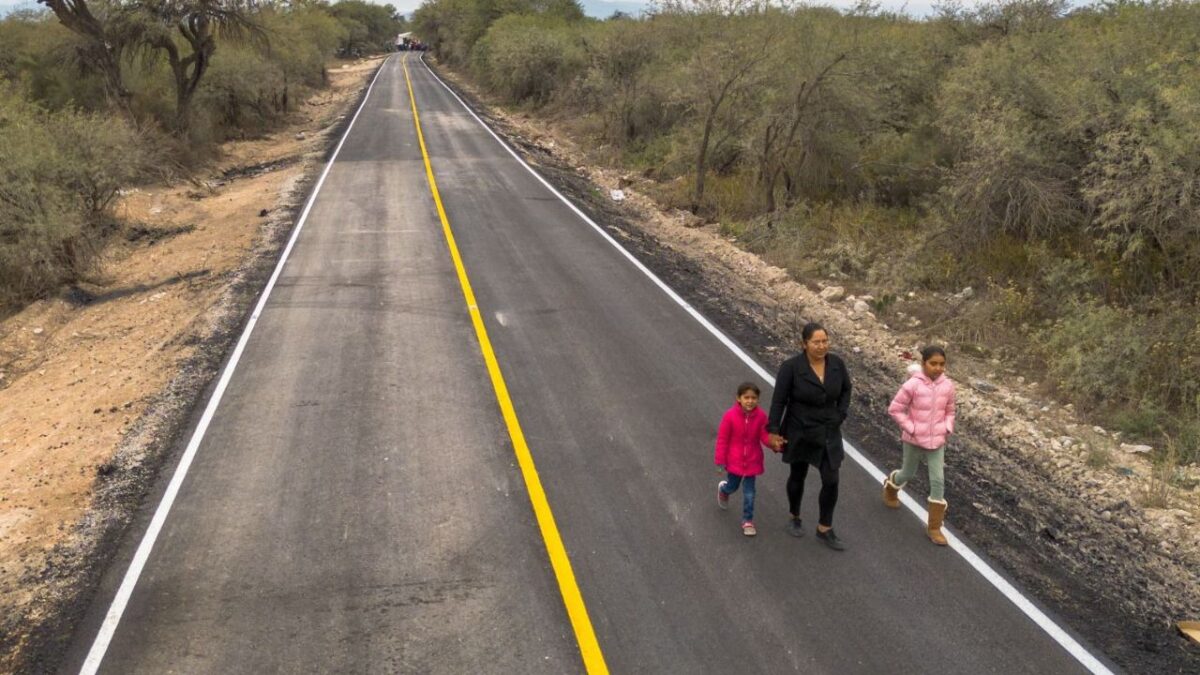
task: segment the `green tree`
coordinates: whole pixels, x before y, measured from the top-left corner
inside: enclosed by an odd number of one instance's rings
[[[40,296],[64,282],[77,279],[92,267],[102,239],[105,214],[120,187],[135,178],[144,169],[147,158],[145,140],[120,117],[83,114],[68,110],[51,113],[28,101],[15,88],[0,81],[0,307]]]
[[[330,14],[344,24],[347,30],[347,35],[343,48],[348,52],[356,49],[366,51],[377,51],[390,49],[397,34],[407,31],[407,22],[391,4],[383,5],[374,4],[363,0],[342,0],[329,8]]]
[[[263,34],[252,13],[250,0],[136,0],[124,6],[120,21],[120,32],[128,44],[143,52],[156,52],[165,56],[172,76],[175,94],[174,131],[181,136],[187,136],[191,121],[191,103],[216,53],[219,39],[262,39]]]

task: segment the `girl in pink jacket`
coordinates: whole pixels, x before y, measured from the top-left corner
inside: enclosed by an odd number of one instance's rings
[[[930,489],[927,532],[933,543],[944,546],[948,543],[941,531],[947,506],[944,496],[944,456],[946,439],[955,429],[955,384],[945,375],[946,359],[944,350],[937,346],[928,346],[921,350],[921,365],[900,388],[887,410],[902,432],[903,461],[901,469],[890,473],[884,483],[883,500],[890,508],[900,508],[899,492],[916,472],[921,462],[928,464]]]
[[[743,514],[742,531],[745,536],[754,536],[756,532],[753,522],[756,477],[764,472],[762,445],[768,444],[767,416],[758,406],[760,391],[756,384],[748,382],[739,385],[734,405],[726,411],[720,423],[716,440],[714,461],[720,471],[727,474],[727,478],[719,482],[717,497],[720,509],[727,509],[730,495],[741,487],[743,491]]]

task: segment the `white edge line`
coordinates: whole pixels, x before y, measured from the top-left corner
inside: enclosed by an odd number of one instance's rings
[[[774,389],[775,380],[766,370],[596,223],[548,182],[486,124],[425,62],[423,53],[420,60],[429,72],[505,150],[572,211],[594,229],[626,258]],[[951,548],[959,554],[964,560],[1088,670],[1098,675],[1113,675],[1113,672],[950,531],[944,532]],[[875,480],[882,483],[886,475],[850,443],[845,442],[847,454]],[[907,509],[924,522],[929,513],[913,498],[902,491],[901,500]]]
[[[81,675],[92,675],[97,672],[122,617],[124,611],[193,460],[261,313],[312,208],[323,184],[356,120],[366,104],[374,85],[390,56],[380,66],[372,80],[360,104],[319,178],[285,248],[254,309],[194,431],[173,476],[139,545],[80,671]]]

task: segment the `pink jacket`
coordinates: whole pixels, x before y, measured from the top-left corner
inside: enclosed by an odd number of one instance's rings
[[[739,404],[735,403],[724,415],[720,423],[716,441],[714,461],[716,465],[724,465],[729,473],[740,476],[757,476],[764,472],[764,455],[762,446],[768,442],[768,433],[766,429],[768,417],[759,407],[748,413],[744,412]]]
[[[956,395],[954,382],[944,375],[933,381],[922,370],[918,370],[900,388],[887,410],[902,431],[902,441],[929,450],[936,450],[945,444],[947,436],[954,432]]]

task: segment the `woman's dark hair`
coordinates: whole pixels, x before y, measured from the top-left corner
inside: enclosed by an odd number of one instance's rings
[[[946,354],[942,347],[935,345],[928,345],[921,349],[920,353],[923,364],[924,363],[930,360],[933,356],[938,355],[942,356],[945,360]]]
[[[802,340],[804,342],[808,342],[817,331],[829,332],[819,323],[815,322],[809,322],[803,326],[801,334]]]
[[[740,398],[746,391],[753,391],[756,395],[761,396],[760,388],[752,382],[744,382],[737,387],[737,396]]]

